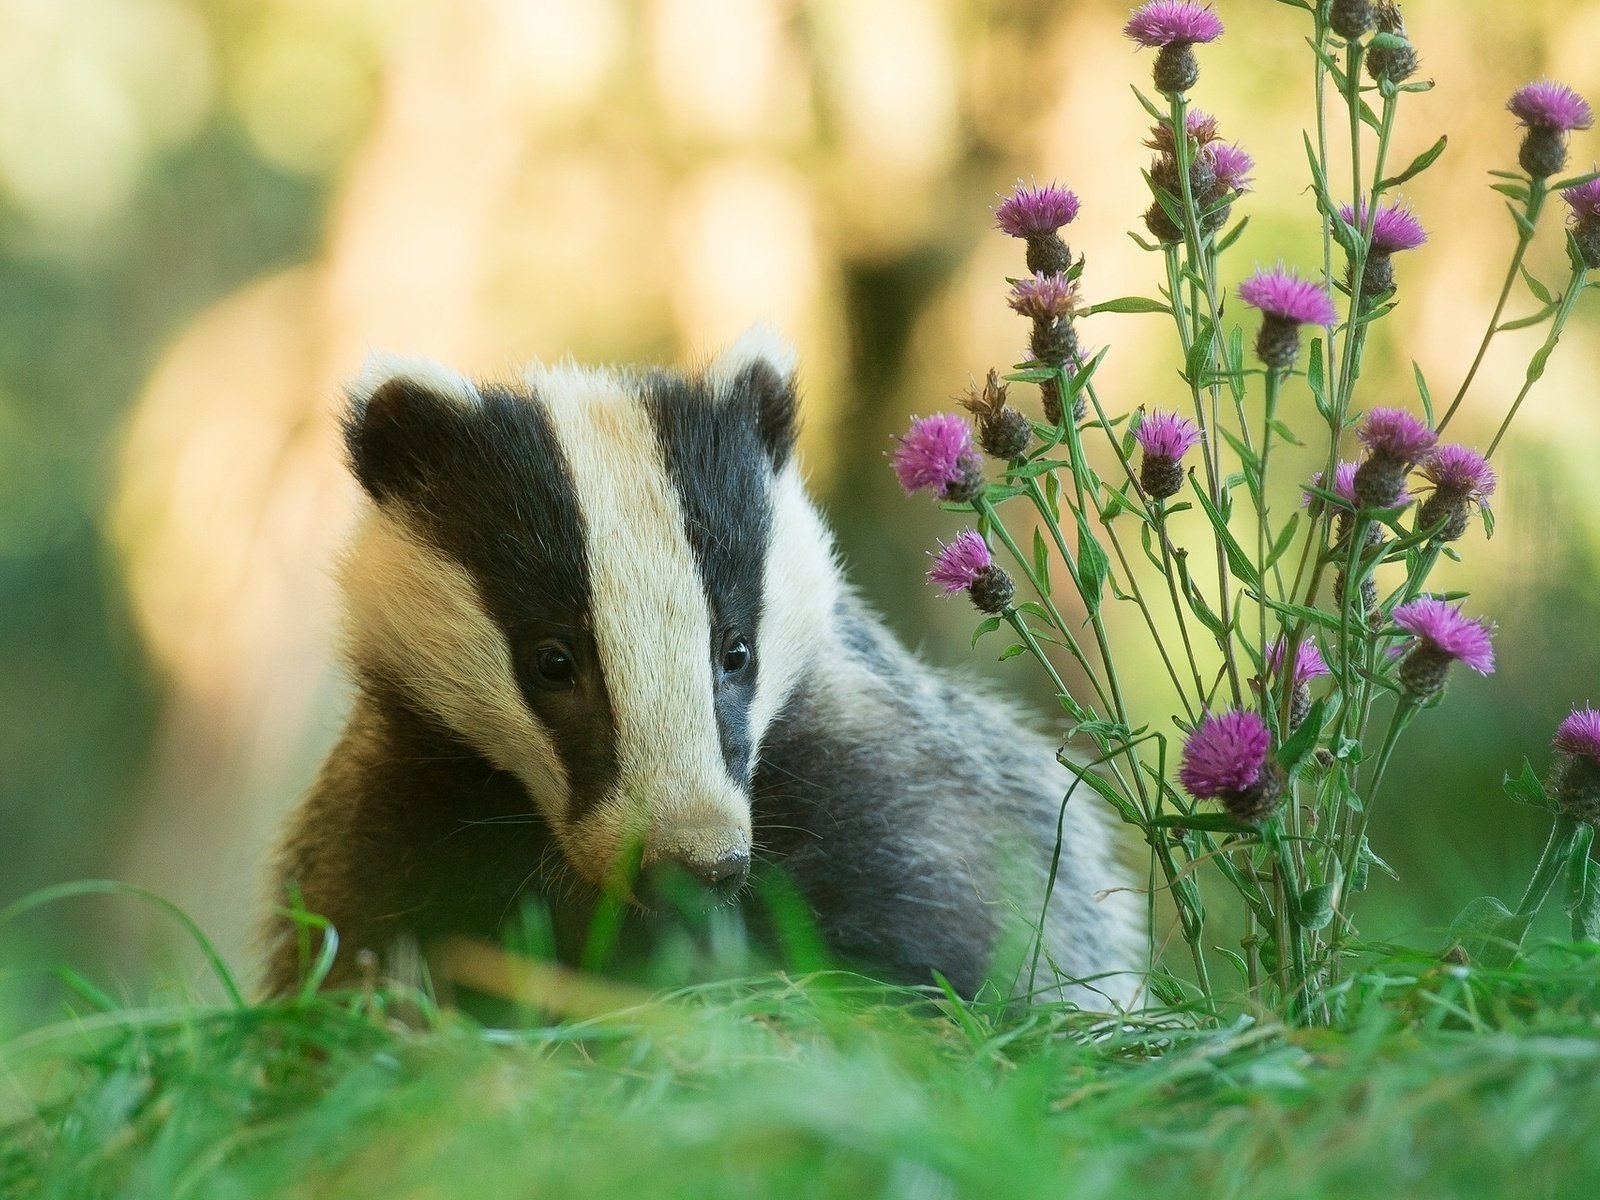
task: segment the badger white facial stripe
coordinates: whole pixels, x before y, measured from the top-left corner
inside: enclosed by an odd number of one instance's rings
[[[687,529],[685,508],[663,456],[656,429],[632,380],[560,366],[531,372],[528,381],[562,445],[590,546],[591,621],[598,659],[608,687],[617,728],[618,778],[613,797],[566,830],[589,865],[607,859],[628,838],[646,836],[646,858],[663,847],[706,859],[749,846],[748,800],[729,772],[718,732],[712,659],[713,619]]]

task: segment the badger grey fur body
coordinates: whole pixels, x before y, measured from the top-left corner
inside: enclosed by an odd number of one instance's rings
[[[789,353],[754,334],[697,375],[536,367],[515,387],[481,387],[429,363],[377,363],[354,391],[346,428],[352,466],[370,501],[343,569],[348,657],[358,692],[347,728],[288,827],[275,868],[274,904],[292,888],[341,933],[332,981],[349,980],[358,951],[459,933],[493,937],[533,897],[550,907],[562,956],[576,955],[597,894],[632,845],[645,863],[679,862],[716,887],[742,882],[748,861],[783,871],[833,955],[895,982],[927,983],[936,970],[969,996],[989,977],[1014,987],[1015,957],[1042,898],[1065,784],[1053,747],[1006,706],[929,667],[899,645],[842,582],[829,536],[806,496],[792,453],[796,401]],[[1060,873],[1043,934],[1046,961],[1120,999],[1132,992],[1139,955],[1136,917],[1101,813],[1084,794],[1066,806]],[[268,992],[294,987],[302,964],[292,923],[269,916]]]

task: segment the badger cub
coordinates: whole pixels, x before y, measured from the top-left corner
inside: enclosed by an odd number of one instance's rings
[[[357,953],[456,933],[492,937],[533,898],[552,910],[561,954],[576,954],[589,913],[622,864],[640,910],[650,907],[636,881],[675,867],[715,902],[736,900],[754,863],[781,869],[832,954],[890,981],[927,984],[936,971],[969,996],[989,977],[1013,988],[1003,957],[1025,944],[1042,902],[1065,782],[1051,746],[1003,706],[930,668],[897,644],[842,580],[829,533],[806,494],[794,455],[796,396],[791,354],[758,329],[701,373],[535,366],[511,384],[480,384],[426,361],[376,362],[352,390],[344,425],[349,463],[365,494],[365,510],[340,571],[355,705],[341,737],[291,820],[275,866],[274,907],[293,894],[340,933],[332,982],[349,982]],[[1125,894],[1095,895],[1122,882],[1100,811],[1084,797],[1067,804],[1059,878],[1043,932],[1045,960],[1071,978],[1136,968],[1137,919]],[[297,927],[276,912],[269,920],[268,992],[290,991],[302,970]],[[1098,983],[1114,996],[1132,991],[1132,973]]]

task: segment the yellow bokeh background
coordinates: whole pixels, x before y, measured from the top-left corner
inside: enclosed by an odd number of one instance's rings
[[[341,709],[329,568],[356,503],[334,435],[339,390],[372,348],[431,356],[490,377],[532,359],[694,362],[762,320],[798,345],[805,397],[804,458],[858,581],[901,631],[941,662],[964,662],[971,614],[924,594],[925,550],[954,520],[897,494],[882,457],[909,413],[940,409],[969,379],[1018,359],[1026,328],[1003,304],[1020,247],[992,229],[991,206],[1017,177],[1059,178],[1084,199],[1070,234],[1090,300],[1156,290],[1160,263],[1126,236],[1147,203],[1145,117],[1129,87],[1147,85],[1149,60],[1119,35],[1126,4],[997,0],[0,0],[0,170],[9,329],[0,377],[0,563],[22,613],[7,626],[5,712],[29,766],[0,798],[4,893],[88,870],[150,884],[192,910],[241,962],[269,833],[335,734]],[[1412,781],[1442,781],[1392,833],[1425,844],[1399,856],[1451,887],[1497,871],[1535,831],[1499,799],[1498,781],[1574,701],[1600,697],[1597,607],[1600,318],[1586,301],[1504,453],[1494,542],[1473,533],[1443,579],[1500,621],[1503,669],[1495,681],[1464,681],[1417,749]],[[1549,74],[1600,100],[1600,2],[1411,0],[1405,14],[1435,91],[1406,99],[1393,159],[1402,164],[1446,132],[1448,153],[1404,192],[1434,236],[1399,264],[1401,304],[1368,358],[1366,402],[1414,404],[1411,358],[1445,396],[1459,379],[1503,275],[1514,232],[1485,172],[1514,165],[1517,134],[1503,102],[1520,83]],[[1306,14],[1270,0],[1219,0],[1230,33],[1205,51],[1196,99],[1258,162],[1249,226],[1226,264],[1229,281],[1278,258],[1315,268],[1321,260],[1301,138],[1310,113]],[[1160,318],[1103,316],[1084,322],[1086,341],[1111,347],[1098,384],[1116,411],[1177,400],[1176,351]],[[1452,435],[1484,445],[1518,386],[1537,333],[1500,341]],[[1136,617],[1118,613],[1118,630],[1157,710],[1165,698]],[[1552,218],[1529,262],[1553,286],[1565,270]],[[1600,153],[1594,133],[1575,139],[1575,171]],[[998,672],[1039,695],[1021,660]]]

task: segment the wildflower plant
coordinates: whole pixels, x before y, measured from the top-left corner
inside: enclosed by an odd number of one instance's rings
[[[1190,99],[1208,46],[1226,33],[1213,4],[1157,0],[1132,10],[1123,33],[1154,56],[1153,93],[1133,90],[1151,120],[1148,210],[1128,217],[1155,270],[1155,294],[1110,298],[1088,255],[1074,256],[1062,236],[1086,200],[1059,184],[1019,184],[994,212],[999,230],[1025,243],[1007,303],[1029,323],[1021,364],[960,398],[970,421],[949,413],[918,419],[901,441],[893,465],[907,492],[927,491],[974,523],[938,549],[929,578],[948,595],[967,594],[983,614],[973,641],[1006,627],[1015,638],[1002,657],[1028,656],[1047,673],[1069,723],[1059,759],[1070,774],[1064,804],[1093,792],[1139,832],[1147,848],[1152,993],[1216,1016],[1231,993],[1306,1023],[1337,1018],[1357,937],[1356,906],[1372,868],[1387,869],[1366,836],[1395,749],[1414,720],[1443,701],[1461,673],[1494,671],[1493,623],[1465,599],[1429,588],[1439,560],[1482,552],[1473,519],[1492,537],[1493,454],[1544,370],[1600,259],[1600,171],[1561,179],[1573,137],[1593,125],[1588,102],[1563,84],[1541,80],[1518,90],[1507,105],[1524,130],[1519,148],[1507,128],[1505,152],[1521,169],[1492,172],[1515,226],[1504,285],[1457,389],[1441,406],[1419,367],[1406,380],[1362,375],[1371,330],[1406,300],[1403,261],[1436,238],[1400,189],[1430,168],[1447,146],[1443,137],[1407,164],[1390,161],[1396,127],[1411,95],[1430,90],[1398,3],[1284,0],[1285,39],[1304,35],[1315,54],[1306,149],[1306,251],[1295,265],[1248,266],[1234,256],[1256,162]],[[1462,914],[1460,944],[1487,958],[1513,950],[1561,878],[1576,936],[1600,937],[1600,885],[1587,857],[1600,816],[1600,715],[1584,707],[1560,726],[1545,779],[1526,764],[1507,792],[1551,811],[1552,839],[1517,910],[1485,897]],[[1169,324],[1181,361],[1179,389],[1146,409],[1103,393],[1096,378],[1114,343],[1088,352],[1078,328],[1118,314],[1156,315]],[[1486,449],[1443,441],[1499,332],[1537,326],[1546,332]],[[1553,289],[1524,266],[1553,193],[1566,201],[1568,278]],[[1310,446],[1320,468],[1284,481],[1276,450]],[[1156,697],[1127,663],[1152,647],[1165,677]],[[1139,647],[1106,619],[1113,606],[1137,613]],[[1085,683],[1069,689],[1046,646],[1070,657]],[[1017,397],[1029,384],[1039,389],[1043,421],[1024,416]],[[1519,283],[1531,294],[1534,312],[1505,319]],[[1348,127],[1349,153],[1332,153],[1334,122]],[[1163,930],[1157,896],[1169,898],[1173,919]],[[1294,483],[1304,503],[1276,503]],[[1180,938],[1188,968],[1168,960]],[[1220,887],[1235,903],[1207,903]]]

